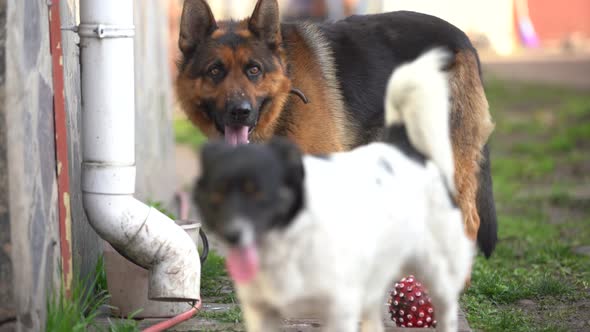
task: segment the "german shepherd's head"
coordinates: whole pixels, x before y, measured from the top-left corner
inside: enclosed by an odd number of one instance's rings
[[[233,144],[247,143],[251,139],[256,141],[265,140],[271,137],[284,104],[291,89],[291,82],[287,73],[285,53],[282,44],[279,10],[277,0],[259,0],[250,18],[240,21],[216,22],[211,10],[205,0],[185,0],[180,27],[179,45],[182,55],[179,64],[179,74],[176,81],[176,90],[179,101],[192,122],[197,126],[209,137],[225,136],[226,141]]]

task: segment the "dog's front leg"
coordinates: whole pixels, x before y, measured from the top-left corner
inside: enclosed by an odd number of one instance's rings
[[[281,320],[280,314],[275,310],[267,306],[261,305],[244,304],[243,311],[245,322],[246,327],[248,332],[271,332],[278,331],[280,326]]]
[[[373,310],[367,312],[363,314],[361,325],[361,332],[384,332],[384,325],[381,312],[382,305],[380,301],[379,304],[374,306]]]
[[[435,279],[426,277],[422,280],[424,280],[429,291],[435,311],[435,317],[437,321],[436,330],[442,332],[456,332],[458,329],[458,298],[460,287],[462,280],[453,280],[442,273],[436,274],[437,273],[431,275],[439,276]],[[438,263],[437,267],[442,267],[442,265]]]
[[[360,310],[353,302],[346,301],[339,305],[333,305],[329,310],[325,319],[325,327],[321,331],[332,332],[357,332],[360,319],[361,319]]]
[[[436,327],[437,331],[446,332],[454,332],[458,331],[458,299],[453,296],[449,296],[451,297],[443,300],[434,301],[433,297],[433,300],[435,307],[437,323]]]

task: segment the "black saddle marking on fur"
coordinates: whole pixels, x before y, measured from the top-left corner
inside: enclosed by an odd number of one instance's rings
[[[344,110],[349,114],[355,126],[349,134],[356,146],[379,140],[378,131],[385,127],[384,118],[384,99],[387,81],[393,70],[402,64],[415,59],[426,51],[435,47],[443,47],[456,53],[464,51],[475,55],[476,51],[467,35],[457,27],[439,18],[429,15],[406,11],[397,11],[372,15],[353,16],[340,21],[323,23],[317,26],[329,43],[334,59],[337,79],[345,106]]]
[[[391,144],[398,148],[403,153],[411,159],[419,163],[424,166],[426,161],[425,155],[418,151],[412,144],[409,139],[407,135],[407,131],[405,125],[401,124],[395,124],[385,129],[383,136],[383,141],[387,143]]]

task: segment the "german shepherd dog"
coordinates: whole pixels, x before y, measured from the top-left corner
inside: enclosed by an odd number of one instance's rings
[[[185,0],[181,20],[179,42],[181,53],[176,88],[178,100],[191,121],[209,138],[221,137],[233,144],[268,141],[272,136],[286,136],[297,144],[305,153],[320,154],[347,150],[378,140],[384,132],[384,95],[389,74],[399,65],[413,60],[429,48],[442,47],[452,51],[452,61],[447,68],[451,93],[451,110],[450,123],[458,204],[464,216],[465,230],[471,240],[476,240],[486,257],[491,254],[497,241],[497,227],[487,140],[494,128],[483,88],[479,58],[468,37],[459,29],[447,22],[433,16],[405,11],[363,16],[354,16],[332,23],[313,24],[308,22],[281,23],[277,0],[259,0],[251,16],[245,20],[217,22],[205,0]]]

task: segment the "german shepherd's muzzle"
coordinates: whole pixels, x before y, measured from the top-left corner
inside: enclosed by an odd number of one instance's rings
[[[258,100],[254,104],[244,97],[242,93],[236,93],[235,96],[228,98],[223,111],[216,111],[210,112],[216,127],[219,132],[224,135],[226,142],[234,145],[239,144],[249,143],[249,135],[254,129],[258,122],[261,107],[264,103]]]

